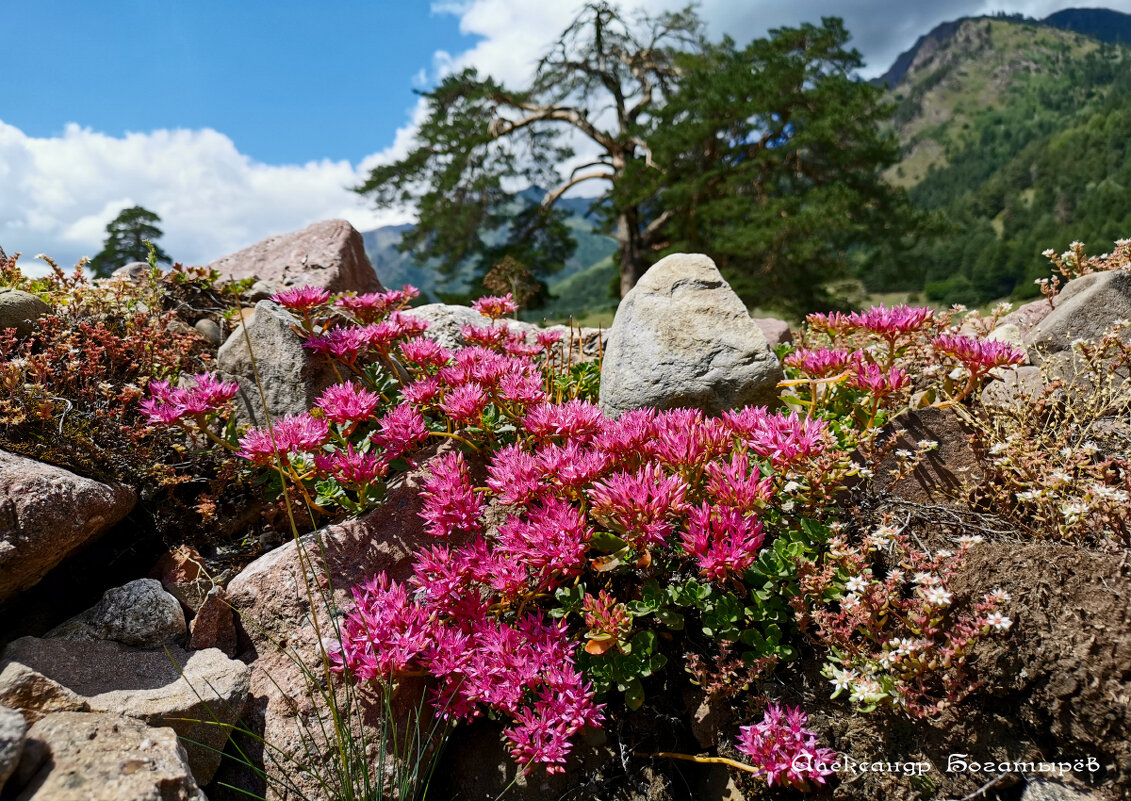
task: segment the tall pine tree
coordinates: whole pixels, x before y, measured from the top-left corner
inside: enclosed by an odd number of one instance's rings
[[[96,276],[101,277],[107,276],[119,267],[131,262],[144,261],[148,259],[147,242],[153,244],[157,261],[171,263],[170,256],[155,242],[163,236],[163,232],[157,226],[161,221],[158,215],[140,206],[123,209],[106,227],[107,237],[103,249],[87,264]]]
[[[878,174],[896,158],[895,143],[878,132],[884,112],[879,89],[854,79],[860,55],[844,48],[848,37],[839,19],[776,32],[741,49],[728,39],[712,45],[692,7],[676,13],[627,17],[605,2],[590,2],[542,59],[529,86],[514,90],[471,70],[449,76],[425,96],[427,112],[410,153],[396,163],[376,167],[357,191],[371,197],[379,208],[411,206],[420,220],[400,245],[423,262],[434,258],[448,276],[470,257],[484,270],[508,254],[544,277],[568,258],[574,243],[555,204],[567,190],[592,181],[604,190],[597,205],[605,230],[616,238],[622,296],[658,257],[679,247],[714,255],[749,300],[799,308],[826,300],[820,287],[843,274],[847,248],[885,231],[906,208],[901,193],[880,183]],[[515,187],[546,187],[539,203],[517,203]],[[575,146],[585,151],[587,161],[564,172]]]

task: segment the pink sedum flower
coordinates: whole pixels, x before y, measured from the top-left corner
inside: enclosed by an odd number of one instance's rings
[[[391,460],[401,455],[412,452],[428,438],[428,432],[422,415],[410,403],[402,403],[385,414],[380,420],[380,430],[375,439],[386,451],[386,458]]]
[[[336,451],[331,454],[320,454],[315,456],[315,467],[321,473],[332,476],[342,484],[362,486],[370,484],[384,476],[388,465],[374,453],[362,453],[355,450],[351,442],[345,451]]]
[[[450,390],[440,404],[440,408],[457,424],[463,425],[477,420],[487,405],[488,400],[481,386],[476,383],[467,383]]]
[[[322,410],[326,419],[336,423],[358,422],[370,419],[380,405],[380,397],[366,389],[351,382],[346,382],[328,387],[317,400],[315,405]]]
[[[605,420],[604,414],[599,407],[583,400],[571,400],[561,404],[544,403],[529,410],[524,420],[526,430],[540,439],[563,438],[578,442],[588,442],[601,430]]]
[[[492,320],[496,320],[517,311],[517,305],[514,301],[512,293],[508,293],[504,296],[488,296],[480,298],[472,303],[472,308]]]
[[[849,381],[849,385],[866,391],[881,399],[905,388],[909,383],[909,377],[903,370],[894,367],[886,371],[882,370],[877,364],[866,362],[857,363],[855,371]]]
[[[285,289],[273,295],[272,300],[290,310],[304,313],[325,305],[329,300],[331,294],[328,290],[312,286],[304,286]]]
[[[765,537],[762,524],[756,517],[744,514],[739,510],[723,506],[713,506],[704,501],[700,506],[691,510],[686,531],[682,539],[683,548],[698,564],[703,575],[710,579],[723,580],[733,573],[741,573],[755,561]]]
[[[448,538],[457,532],[473,532],[480,529],[478,518],[483,508],[483,503],[472,487],[467,465],[461,452],[455,451],[434,458],[430,464],[432,475],[426,483],[422,492],[424,503],[420,516],[426,523],[426,530],[434,537]]]
[[[426,339],[413,339],[399,344],[401,354],[406,361],[421,367],[441,367],[452,358],[452,354],[434,341]]]
[[[1005,342],[979,339],[960,335],[945,335],[934,338],[931,342],[937,350],[953,357],[960,362],[974,375],[981,375],[994,368],[1023,363],[1027,357],[1024,353]]]
[[[753,725],[740,727],[737,749],[745,755],[769,785],[786,785],[802,790],[810,789],[812,784],[824,785],[827,777],[835,773],[830,766],[836,762],[836,754],[831,749],[820,747],[816,735],[806,728],[807,715],[798,708],[787,708],[771,703],[765,713],[762,721]]]
[[[858,362],[860,357],[859,351],[851,352],[846,350],[825,348],[817,349],[809,349],[801,347],[787,355],[783,361],[788,366],[796,368],[802,373],[813,378],[823,379],[839,375],[848,370]]]
[[[616,473],[590,487],[588,494],[592,505],[591,510],[594,516],[639,548],[664,545],[675,529],[674,520],[687,508],[684,498],[687,487],[680,477],[666,475],[658,464],[650,463],[634,473]]]
[[[928,307],[913,307],[901,305],[890,308],[880,304],[865,311],[851,314],[849,318],[858,328],[885,339],[894,339],[923,329],[933,317],[933,310]]]

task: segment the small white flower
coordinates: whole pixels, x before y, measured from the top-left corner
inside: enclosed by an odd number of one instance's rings
[[[801,488],[801,484],[795,481],[790,481],[785,484],[783,488],[783,492],[788,493],[792,493],[796,491]]]
[[[1086,504],[1079,502],[1065,502],[1060,507],[1060,511],[1066,523],[1070,524],[1074,524],[1081,521],[1087,515],[1088,509]]]
[[[940,586],[933,586],[923,590],[923,596],[926,601],[933,606],[943,607],[948,606],[951,602],[953,597],[951,593]]]
[[[929,587],[934,586],[940,583],[940,578],[932,573],[926,572],[917,572],[913,577],[913,582],[920,586]]]
[[[920,451],[930,451],[937,450],[939,446],[938,442],[933,440],[921,440],[917,444]]]
[[[831,669],[833,674],[831,680],[834,685],[835,689],[834,695],[842,691],[850,689],[857,676],[854,671],[840,669],[835,667]]]
[[[912,453],[905,449],[900,449],[895,452],[896,456],[902,459],[908,459],[912,457]]]
[[[1068,458],[1074,453],[1071,447],[1065,446],[1059,450],[1059,455],[1063,458]]]
[[[1089,455],[1096,454],[1099,450],[1098,445],[1093,441],[1089,440],[1084,442],[1080,447],[1083,452]]]
[[[986,617],[984,624],[1000,631],[1006,631],[1011,627],[1012,623],[1011,619],[998,612],[993,612]]]
[[[854,463],[853,468],[857,475],[866,480],[868,480],[874,477],[874,472],[872,469],[865,466]]]
[[[960,546],[964,550],[975,545],[980,544],[984,542],[984,538],[979,535],[964,535],[956,538],[956,541]]]
[[[990,455],[999,455],[1004,452],[1008,448],[1008,444],[1003,442],[999,442],[994,444],[989,450]]]
[[[862,576],[853,576],[846,584],[846,590],[850,593],[861,593],[867,586],[867,582]]]
[[[945,559],[954,556],[953,551],[945,549],[937,551],[937,557]]]

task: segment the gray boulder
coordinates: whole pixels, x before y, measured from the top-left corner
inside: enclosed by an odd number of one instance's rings
[[[488,324],[488,319],[470,307],[437,303],[433,303],[410,309],[407,313],[413,317],[426,321],[429,325],[424,335],[449,350],[456,350],[465,344],[460,328],[465,325],[483,326]]]
[[[231,725],[236,723],[243,713],[249,690],[250,668],[214,649],[189,652],[172,645],[161,651],[138,651],[110,641],[93,641],[79,647],[65,640],[24,637],[14,641],[2,652],[6,667],[17,664],[63,687],[81,699],[90,711],[128,715],[152,726],[169,726],[185,740],[188,761],[194,775],[201,784],[209,783],[218,768]]]
[[[700,254],[672,254],[651,267],[621,302],[610,330],[602,368],[600,402],[606,413],[615,416],[637,407],[695,407],[713,415],[730,408],[775,402],[783,372],[761,329],[750,317],[746,308],[709,258]]]
[[[292,314],[274,302],[265,300],[256,304],[254,314],[233,332],[219,349],[216,366],[225,379],[238,381],[241,390],[234,400],[237,420],[261,426],[265,425],[263,406],[265,400],[271,419],[290,414],[300,414],[310,409],[318,396],[324,389],[338,380],[333,368],[327,359],[303,347],[303,338],[293,328],[300,323]],[[256,381],[256,370],[263,390],[262,400]]]
[[[163,588],[160,581],[146,578],[137,580],[105,592],[98,604],[50,632],[49,637],[74,641],[113,640],[127,645],[144,648],[159,648],[167,643],[183,639],[187,631],[184,613],[178,600]]]
[[[1025,337],[1025,343],[1031,354],[1035,351],[1042,355],[1069,350],[1074,339],[1098,339],[1117,319],[1131,319],[1131,271],[1108,271],[1084,276],[1068,282],[1060,292],[1055,309],[1042,319]]]
[[[487,326],[490,320],[470,307],[437,303],[408,309],[407,314],[427,322],[429,326],[423,335],[449,350],[459,349],[466,344],[461,329],[464,325]],[[496,324],[504,324],[512,330],[521,331],[527,344],[533,344],[541,331],[558,332],[562,336],[557,346],[561,357],[570,356],[574,362],[593,359],[599,355],[607,342],[607,333],[595,328],[580,328],[580,336],[576,327],[571,331],[567,325],[555,325],[544,327],[532,322],[509,319]],[[571,349],[570,342],[571,334],[574,341]]]
[[[157,647],[186,635],[186,624],[184,614],[177,599],[165,591],[158,580],[145,578],[133,581],[121,587],[108,590],[94,608],[92,622],[104,639],[112,639],[127,645],[142,647]]]
[[[1022,365],[1010,368],[995,368],[995,380],[989,382],[981,391],[981,400],[986,406],[1002,409],[1009,409],[1021,405],[1030,405],[1044,393],[1046,385],[1042,369],[1038,367]]]
[[[242,250],[212,262],[207,267],[217,270],[222,276],[238,279],[257,278],[281,286],[318,286],[334,292],[356,291],[360,293],[382,291],[382,286],[365,252],[361,235],[346,220],[329,220],[316,223],[296,232],[273,236]]]
[[[53,466],[0,451],[0,603],[34,585],[50,570],[79,547],[98,538],[131,511],[136,501],[136,494],[127,487],[105,485]]]
[[[0,705],[0,791],[16,768],[23,750],[27,728],[27,724],[22,715],[15,710]]]
[[[140,722],[120,715],[73,712],[58,712],[47,716],[31,727],[14,783],[22,790],[16,801],[203,801],[207,800],[190,770],[176,733],[168,728],[153,729]]]
[[[23,337],[31,333],[35,328],[35,320],[42,316],[50,311],[50,306],[37,296],[22,290],[11,288],[0,288],[0,329],[15,328],[18,336]]]
[[[1048,299],[1044,298],[1032,301],[1021,306],[999,319],[999,327],[1005,325],[1014,325],[1019,329],[1023,337],[1027,337],[1034,327],[1052,312],[1058,302],[1058,298],[1054,297],[1051,303]]]
[[[193,328],[212,345],[217,347],[222,344],[223,340],[221,328],[219,324],[210,318],[204,317],[194,323]]]

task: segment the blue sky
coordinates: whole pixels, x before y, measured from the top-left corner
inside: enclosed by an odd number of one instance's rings
[[[268,236],[329,218],[343,217],[362,230],[411,220],[411,210],[376,211],[350,190],[378,163],[388,163],[407,152],[421,109],[412,89],[429,87],[447,71],[472,66],[516,87],[529,79],[537,59],[575,15],[581,0],[30,0],[0,0],[0,24],[5,34],[0,86],[0,245],[9,253],[22,252],[21,266],[42,252],[67,265],[100,250],[107,223],[126,207],[142,204],[162,217],[163,247],[177,260],[200,265]],[[867,63],[866,76],[882,73],[900,52],[940,21],[1003,10],[1042,17],[1058,9],[1087,3],[1062,0],[700,0],[699,12],[712,39],[726,34],[743,43],[778,26],[842,15]],[[683,7],[685,0],[646,0],[650,13]],[[1131,13],[1131,0],[1111,0],[1102,5]],[[625,10],[645,0],[615,0]]]
[[[301,163],[324,158],[358,160],[388,144],[415,104],[414,78],[431,67],[435,51],[454,53],[469,49],[479,37],[461,34],[457,16],[432,12],[429,2],[384,0],[235,2],[212,0],[104,2],[66,0],[0,0],[5,26],[5,71],[15,65],[16,80],[0,78],[0,119],[34,137],[58,136],[69,121],[115,136],[160,128],[212,128],[226,133],[241,152],[267,164]]]

